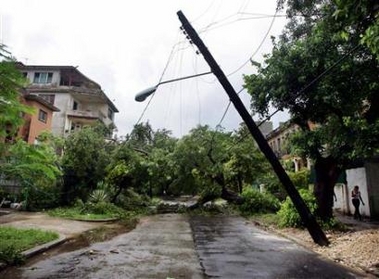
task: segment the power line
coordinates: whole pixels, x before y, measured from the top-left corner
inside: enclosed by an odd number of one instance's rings
[[[161,82],[166,71],[170,62],[171,62],[172,58],[174,54],[174,51],[176,47],[180,42],[176,43],[175,43],[171,50],[171,51],[165,66],[158,83],[160,83]],[[138,125],[142,119],[154,96],[155,96],[155,91],[151,96],[149,100],[137,121],[135,125]],[[179,32],[178,33],[179,35]],[[177,37],[178,39],[178,36]]]
[[[244,63],[238,68],[232,72],[227,75],[227,77],[232,75],[234,74],[244,67],[258,52],[263,45],[266,39],[272,28],[276,17],[274,16],[267,31],[264,36],[256,50],[253,53],[245,63]],[[275,16],[277,12],[276,10],[275,14]]]
[[[294,100],[302,93],[318,81],[332,70],[345,59],[354,52],[360,47],[362,46],[358,45],[357,45],[340,58],[333,64],[330,66],[315,78],[304,87],[300,90],[290,97],[290,100]],[[256,127],[259,127],[268,121],[273,116],[280,111],[281,111],[281,109],[278,109],[261,121],[261,123]],[[231,148],[245,139],[248,134],[247,132],[245,135],[242,135],[241,139],[237,141],[234,145],[229,148]]]

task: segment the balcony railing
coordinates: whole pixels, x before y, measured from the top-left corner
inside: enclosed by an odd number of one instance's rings
[[[103,121],[107,118],[106,117],[103,113],[99,111],[83,110],[68,110],[67,112],[67,116],[72,117],[81,118],[94,119],[98,119],[102,121]]]

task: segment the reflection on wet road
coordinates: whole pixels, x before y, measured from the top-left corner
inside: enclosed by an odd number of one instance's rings
[[[116,237],[109,241],[94,244],[89,247],[72,252],[62,254],[24,268],[20,278],[74,278],[87,279],[99,278],[103,279],[114,278],[199,278],[203,278],[202,273],[194,247],[190,226],[186,216],[174,214],[157,215],[142,219],[137,228],[130,232]],[[14,274],[10,274],[8,278],[14,278]]]
[[[247,223],[245,219],[238,217],[224,217],[226,216],[213,217],[195,216],[190,219],[191,227],[193,232],[196,249],[199,257],[200,263],[203,268],[206,278],[322,278],[360,278],[348,270],[329,261],[320,259],[317,255],[304,249],[287,239],[270,234],[257,228],[252,225]]]
[[[288,240],[263,231],[258,229],[241,217],[225,216],[189,216],[174,214],[165,214],[144,218],[135,230],[118,236],[109,241],[94,244],[89,247],[58,255],[18,269],[16,272],[0,274],[1,278],[141,278],[176,278],[200,278],[324,278],[359,278],[358,273],[353,273],[349,270],[323,259]]]

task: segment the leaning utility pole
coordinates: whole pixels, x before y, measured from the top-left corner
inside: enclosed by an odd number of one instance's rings
[[[177,14],[182,24],[182,28],[188,36],[192,42],[196,45],[213,72],[225,90],[234,106],[241,116],[258,145],[260,149],[264,154],[270,163],[279,179],[287,192],[300,215],[303,222],[315,242],[321,246],[327,246],[329,242],[321,228],[300,195],[269,145],[239,97],[223,72],[209,51],[192,26],[182,12],[178,10]]]

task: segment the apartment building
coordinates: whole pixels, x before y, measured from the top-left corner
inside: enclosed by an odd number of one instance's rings
[[[102,90],[100,85],[88,78],[76,68],[78,67],[68,66],[25,65],[18,62],[17,67],[30,82],[26,88],[27,95],[33,95],[43,99],[60,110],[53,112],[51,130],[54,135],[64,137],[73,131],[80,129],[84,126],[88,125],[92,125],[98,121],[100,121],[106,125],[116,127],[114,121],[114,117],[118,110],[112,102]]]
[[[24,122],[23,126],[19,129],[18,136],[30,144],[35,144],[38,140],[38,136],[44,131],[51,131],[52,121],[54,112],[59,112],[59,109],[50,103],[39,97],[35,95],[23,94],[21,98],[21,102],[35,110],[34,114],[24,114]]]
[[[299,157],[290,154],[289,137],[292,133],[296,132],[300,128],[295,124],[289,121],[282,123],[275,129],[266,135],[266,139],[269,145],[278,158],[284,160],[288,160],[292,161],[295,172],[299,170],[304,167],[310,168],[311,163],[309,159],[303,159]]]

